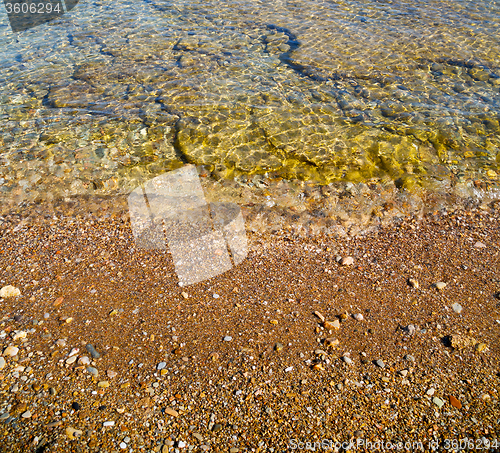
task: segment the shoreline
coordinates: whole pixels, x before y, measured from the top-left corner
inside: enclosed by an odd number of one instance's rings
[[[500,439],[500,343],[500,255],[499,206],[496,202],[478,209],[404,219],[361,236],[330,237],[320,234],[303,238],[291,231],[259,232],[249,229],[249,255],[238,267],[207,281],[180,289],[168,252],[135,250],[128,218],[118,203],[110,203],[108,212],[98,202],[95,209],[82,209],[83,215],[60,216],[56,213],[25,211],[22,217],[4,215],[0,227],[0,286],[12,285],[20,289],[22,295],[0,301],[1,350],[10,345],[20,348],[0,372],[0,428],[9,451],[232,451],[286,451],[290,439],[311,443],[322,440],[421,441],[426,448],[435,440],[443,449],[445,439]],[[353,257],[353,265],[341,265],[336,258]],[[94,359],[85,347],[90,343],[101,356]],[[73,348],[80,348],[74,363],[69,356]],[[78,364],[82,356],[89,357],[90,364]],[[26,338],[13,339],[17,332],[26,332]],[[448,283],[442,290],[435,287],[437,282]],[[316,311],[332,324],[323,324]],[[415,278],[418,288],[408,283]]]

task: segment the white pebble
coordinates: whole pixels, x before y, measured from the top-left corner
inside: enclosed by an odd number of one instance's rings
[[[27,334],[25,331],[17,331],[12,338],[13,338],[13,340],[23,339],[26,338]]]
[[[459,303],[454,303],[453,305],[452,303],[452,307],[453,311],[459,314],[461,313],[463,308],[462,307]]]
[[[115,426],[115,421],[105,421],[103,424],[104,427],[110,427]]]
[[[345,257],[340,260],[340,264],[345,266],[352,265],[354,261],[352,257],[348,256],[349,257]]]
[[[120,444],[120,448],[125,449],[127,448],[127,444],[125,442],[121,442]]]
[[[362,314],[360,313],[356,313],[358,314],[353,315],[354,319],[356,319],[358,321],[362,321],[364,318]]]
[[[434,286],[439,290],[444,289],[447,285],[447,283],[443,282],[436,282]]]
[[[9,346],[4,350],[3,354],[4,356],[8,356],[13,357],[17,355],[19,351],[19,348],[15,346]]]
[[[78,363],[81,365],[85,365],[85,366],[90,364],[90,358],[86,356],[83,356],[78,359]]]
[[[3,286],[0,290],[0,298],[16,297],[20,295],[21,293],[19,289],[11,285]]]
[[[214,293],[213,296],[214,299],[218,299],[220,296],[218,294]]]
[[[291,366],[286,368],[285,367],[285,372],[291,372],[293,369],[293,367]]]
[[[353,362],[351,358],[347,356],[343,356],[342,358],[345,363],[349,365],[351,365]]]
[[[223,340],[228,342],[232,341],[232,337],[230,336],[225,336],[224,338],[225,339]]]

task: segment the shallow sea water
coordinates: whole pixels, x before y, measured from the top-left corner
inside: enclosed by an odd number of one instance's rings
[[[500,1],[278,1],[117,1],[80,1],[75,9],[53,22],[13,35],[5,14],[0,13],[0,202],[5,206],[84,195],[126,194],[153,177],[191,162],[215,179],[233,181],[223,189],[228,198],[253,199],[241,193],[252,189],[267,206],[302,206],[312,186],[325,199],[325,188],[342,186],[337,192],[365,196],[374,183],[378,193],[400,191],[446,193],[453,189],[468,197],[478,188],[498,187],[500,168]]]

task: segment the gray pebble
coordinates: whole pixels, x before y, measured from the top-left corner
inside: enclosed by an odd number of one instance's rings
[[[166,362],[160,362],[157,367],[157,370],[161,370],[165,368],[166,366]]]
[[[223,340],[228,342],[232,341],[232,337],[230,336],[225,336],[224,338],[225,339]]]
[[[378,367],[383,368],[385,367],[385,363],[380,359],[379,359],[375,361],[375,363]]]
[[[452,307],[453,311],[459,314],[462,312],[463,308],[459,303],[455,303],[451,305],[453,306]]]
[[[93,358],[96,359],[100,358],[100,353],[97,352],[93,345],[89,344],[86,345],[86,350],[90,353]]]
[[[415,362],[415,360],[414,356],[413,356],[409,354],[407,355],[406,356],[405,354],[404,359],[411,362]]]
[[[92,374],[92,375],[97,377],[98,375],[98,370],[96,368],[88,366],[87,368],[86,366],[86,370],[91,374]]]

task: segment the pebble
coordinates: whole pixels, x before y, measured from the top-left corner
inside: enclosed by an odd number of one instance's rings
[[[407,326],[406,331],[407,331],[409,335],[413,335],[416,331],[416,326],[412,324],[411,324]]]
[[[74,356],[69,357],[66,361],[65,363],[69,365],[69,364],[73,364],[77,359],[77,355],[72,355]]]
[[[380,359],[379,359],[375,361],[375,363],[378,367],[383,368],[385,367],[385,363]]]
[[[286,368],[285,367],[285,372],[291,372],[293,369],[293,367],[291,366]]]
[[[443,282],[439,281],[441,282],[438,282],[434,284],[435,288],[438,288],[436,289],[440,290],[444,289],[447,285],[447,283]]]
[[[66,340],[64,339],[60,339],[55,342],[55,343],[56,346],[61,347],[65,347],[66,345]]]
[[[186,447],[186,443],[183,441],[179,440],[177,444],[178,448],[184,448]]]
[[[283,349],[283,344],[278,342],[277,344],[276,342],[275,349],[275,350],[279,352],[280,351]]]
[[[100,358],[100,353],[97,352],[93,345],[89,344],[86,345],[86,350],[91,354],[92,358],[96,359]]]
[[[329,348],[334,348],[338,346],[339,345],[339,341],[338,339],[328,338],[324,341],[325,346]]]
[[[82,431],[71,427],[67,427],[65,431],[66,434],[68,438],[72,440],[82,435],[83,433]]]
[[[26,338],[27,334],[25,331],[19,331],[15,333],[13,337],[12,337],[14,341],[19,339],[23,339]]]
[[[23,413],[22,413],[21,417],[24,418],[31,418],[32,414],[30,410],[28,410]]]
[[[96,377],[98,376],[98,370],[96,368],[89,366],[87,366],[86,369],[89,373]]]
[[[364,318],[362,314],[360,313],[358,313],[353,315],[354,319],[358,321],[362,321]]]
[[[83,356],[79,358],[78,361],[79,364],[82,365],[87,366],[85,365],[90,365],[90,361],[89,357],[85,356]]]
[[[80,404],[77,402],[73,402],[71,406],[73,410],[77,411],[80,410]]]
[[[103,423],[103,427],[110,427],[115,426],[115,421],[106,421]]]
[[[19,351],[19,348],[15,346],[9,346],[3,351],[3,355],[13,357],[17,355]]]
[[[415,362],[415,359],[413,355],[407,354],[409,355],[405,355],[404,358],[406,360],[411,362]]]
[[[181,294],[185,299],[189,298],[189,294],[186,292],[181,292]]]
[[[477,345],[477,340],[476,340],[472,337],[465,335],[453,334],[448,337],[451,346],[455,349],[462,349]]]
[[[0,370],[1,370],[5,367],[6,363],[5,359],[2,357],[0,357]]]
[[[399,374],[404,377],[406,377],[409,371],[406,369],[404,369],[400,371]]]
[[[475,350],[478,352],[482,352],[488,349],[488,346],[484,343],[480,343],[475,346]]]
[[[352,265],[354,261],[352,257],[348,256],[349,257],[344,257],[340,260],[340,264],[345,266]]]
[[[176,410],[169,407],[168,407],[166,408],[165,409],[165,413],[174,417],[178,417],[179,415],[179,414]]]
[[[230,336],[225,336],[224,339],[224,341],[228,342],[232,341],[232,337]]]
[[[475,248],[486,248],[486,245],[483,243],[479,241],[477,241],[474,245]]]
[[[121,442],[119,445],[121,449],[125,449],[127,448],[127,444],[125,442]]]
[[[326,321],[323,323],[323,327],[328,330],[336,330],[340,329],[340,321],[337,319],[332,322],[328,321]]]
[[[437,405],[440,409],[444,404],[444,401],[437,397],[434,397],[432,401],[433,401],[433,403]]]
[[[112,379],[113,378],[117,376],[117,372],[111,370],[107,370],[107,374],[108,378]]]
[[[414,288],[417,289],[419,288],[419,283],[416,279],[410,278],[408,281],[409,285]]]
[[[353,364],[353,362],[351,358],[347,356],[343,356],[342,358],[345,363],[349,365]]]
[[[10,414],[7,412],[3,413],[0,416],[0,420],[4,420],[10,417]]]
[[[11,285],[3,286],[0,290],[0,298],[4,298],[15,297],[19,296],[21,293],[19,289]]]
[[[214,299],[218,299],[220,296],[218,294],[214,293],[213,296]]]
[[[319,318],[321,322],[324,322],[325,320],[325,318],[320,312],[316,311],[313,313]]]
[[[462,307],[459,303],[454,303],[453,305],[452,303],[452,307],[453,311],[459,314],[461,313],[463,308]]]
[[[461,403],[458,399],[451,395],[449,395],[449,400],[451,405],[456,408],[459,409],[463,408]]]
[[[101,388],[108,388],[109,386],[110,385],[108,381],[101,381],[98,383],[98,387]]]
[[[165,368],[166,366],[166,362],[160,362],[157,366],[157,370],[161,370]]]
[[[427,390],[426,395],[431,396],[433,396],[435,392],[435,389],[431,387],[431,388]]]

